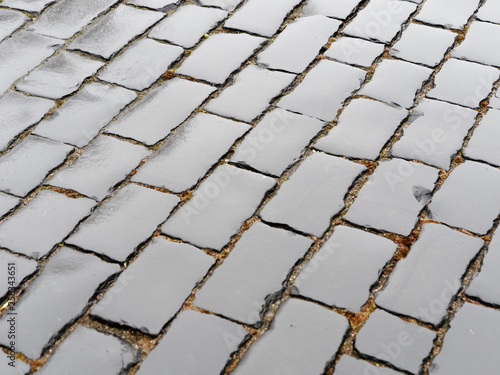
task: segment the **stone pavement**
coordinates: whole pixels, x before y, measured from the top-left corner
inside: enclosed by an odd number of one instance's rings
[[[195,375],[294,375],[499,374],[500,363],[500,228],[496,234],[500,209],[500,0],[4,0],[0,2],[0,338],[0,374],[73,375]]]

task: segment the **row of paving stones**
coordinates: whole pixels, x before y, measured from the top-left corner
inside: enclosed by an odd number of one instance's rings
[[[93,19],[115,3],[107,1],[85,3],[62,0],[47,8],[37,20],[0,44],[5,92],[14,82],[18,91],[9,90],[0,101],[7,114],[0,180],[2,215],[9,215],[0,225],[2,256],[19,264],[19,281],[44,267],[22,295],[15,309],[21,322],[18,350],[32,360],[41,357],[70,323],[89,310],[94,320],[129,327],[156,337],[175,316],[165,335],[136,373],[158,373],[165,365],[173,373],[220,373],[231,354],[262,319],[262,314],[281,293],[292,268],[331,227],[331,218],[341,213],[346,223],[405,236],[410,235],[437,185],[439,169],[447,170],[476,121],[477,109],[499,76],[499,60],[493,49],[483,49],[481,42],[494,40],[499,27],[483,5],[474,20],[468,21],[480,2],[465,1],[453,13],[442,11],[442,2],[428,0],[410,25],[399,33],[418,6],[411,2],[373,0],[342,25],[359,2],[306,1],[302,17],[292,20],[256,58],[257,65],[240,66],[275,32],[298,1],[280,1],[272,9],[263,1],[247,0],[224,24],[229,30],[209,36],[180,65],[176,73],[196,79],[177,78],[156,85],[107,127],[104,135],[101,130],[184,53],[236,8],[237,2],[201,1],[221,9],[184,4],[161,21],[162,13],[121,4],[97,20],[82,34],[72,38]],[[487,111],[462,154],[471,159],[455,168],[432,199],[427,215],[436,221],[470,231],[468,235],[438,223],[424,223],[408,257],[398,263],[385,288],[374,298],[377,306],[356,337],[355,354],[393,367],[381,368],[348,356],[341,356],[333,373],[397,373],[393,368],[417,374],[423,359],[432,351],[437,329],[448,315],[448,306],[462,287],[461,278],[485,242],[477,236],[489,233],[500,209],[495,193],[499,177],[495,137],[496,96],[491,97]],[[344,340],[349,320],[303,297],[350,312],[361,311],[377,278],[398,247],[393,241],[362,229],[339,225],[295,281],[292,298],[281,304],[270,331],[252,345],[234,372],[321,373]],[[115,374],[139,361],[138,348],[79,324],[36,373],[77,371],[107,348],[106,363],[94,361],[92,371]],[[498,310],[466,303],[458,312],[432,373],[458,373],[470,362],[475,366],[493,350],[498,337],[481,340],[498,320]],[[498,247],[493,239],[480,272],[466,292],[493,305],[500,303],[494,289]],[[232,247],[231,239],[252,215],[280,176],[278,193],[258,213],[263,222],[253,224]],[[345,215],[345,197],[372,160],[379,162]],[[178,311],[193,289],[228,249],[232,251],[195,294],[194,309]],[[304,150],[332,119],[337,125],[313,146],[322,152],[310,152],[288,180],[289,167],[303,158]],[[380,152],[410,114],[409,125],[390,151],[391,159],[380,159]],[[415,106],[414,97],[438,65],[434,88]],[[54,101],[77,91],[19,142],[15,138],[38,122],[54,105]],[[460,29],[469,22],[464,42],[442,63],[458,35],[448,29]],[[147,38],[137,41],[105,66],[106,60],[158,21]],[[342,32],[320,60],[309,69],[319,50],[341,26]],[[137,250],[164,221],[160,231],[184,244],[156,237],[136,256]],[[27,9],[24,1],[6,0],[0,5],[38,12],[51,2],[37,2],[39,9]],[[229,86],[187,122],[177,129],[207,98],[227,82]],[[136,1],[129,4],[164,10],[172,1]],[[47,188],[38,190],[41,183],[80,193],[71,198]],[[276,99],[306,69],[308,73],[289,95]],[[182,197],[147,187],[152,185],[177,194],[197,187],[184,205]],[[214,168],[222,156],[247,132],[226,163]],[[470,350],[476,344],[475,359],[451,360],[459,353]],[[57,169],[76,148],[77,160],[63,169]],[[96,295],[111,282],[115,283],[96,305]],[[369,83],[361,85],[373,63],[378,63]],[[0,324],[5,339],[9,326],[6,313]],[[32,70],[63,44],[66,49]],[[421,326],[403,320],[387,311],[416,319]],[[106,198],[126,178],[133,181]],[[389,51],[379,63],[381,56],[395,38],[399,41]],[[79,85],[97,72],[98,81]],[[260,118],[272,100],[277,106]],[[145,158],[150,158],[136,173],[130,174]],[[445,119],[446,127],[436,129],[435,122]],[[28,202],[12,214],[21,199]],[[470,326],[480,333],[469,337]],[[344,104],[355,91],[359,96]],[[66,246],[53,251],[62,240]]]

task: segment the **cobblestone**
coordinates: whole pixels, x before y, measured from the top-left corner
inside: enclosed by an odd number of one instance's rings
[[[15,11],[6,9],[0,9],[0,42],[22,26],[24,25],[28,18],[20,12]]]
[[[364,67],[370,67],[376,58],[380,56],[384,51],[384,45],[380,43],[373,43],[359,38],[343,37],[339,37],[328,49],[323,56],[352,65],[356,65]]]
[[[478,125],[464,151],[464,155],[475,160],[481,160],[496,166],[500,166],[500,150],[496,146],[495,141],[500,135],[497,124],[500,120],[500,111],[494,110],[490,110],[482,119],[479,126]]]

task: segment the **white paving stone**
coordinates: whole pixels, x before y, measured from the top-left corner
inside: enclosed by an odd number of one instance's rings
[[[8,355],[2,351],[0,351],[0,370],[3,375],[24,375],[29,373],[31,367],[27,363],[17,360],[14,357],[14,362],[15,366],[9,365],[13,361],[12,357]]]
[[[332,61],[321,60],[306,76],[302,82],[289,94],[280,99],[277,105],[282,108],[320,119],[327,122],[331,121],[335,118],[345,99],[352,95],[355,90],[359,88],[366,74],[363,70]]]
[[[415,18],[416,20],[423,21],[427,23],[445,26],[446,28],[457,29],[462,29],[470,16],[472,15],[479,5],[480,0],[465,0],[458,2],[451,0],[427,0],[424,4],[421,10]]]
[[[217,7],[230,11],[234,10],[236,6],[242,2],[242,0],[199,0],[199,1],[202,5],[209,6],[213,6]]]
[[[234,84],[226,88],[217,98],[213,99],[204,107],[207,111],[227,117],[251,123],[254,119],[264,112],[272,98],[278,96],[287,86],[291,84],[295,76],[288,73],[266,70],[254,65],[250,65],[245,68],[236,76]]]
[[[370,176],[367,182],[362,188],[354,202],[344,217],[347,220],[357,224],[377,229],[384,230],[404,235],[410,234],[417,221],[418,215],[429,199],[435,183],[438,177],[438,170],[418,163],[404,161],[400,159],[392,159],[392,160],[380,162],[373,175]]]
[[[475,130],[464,151],[464,156],[474,159],[484,161],[497,166],[500,166],[500,149],[497,140],[500,139],[500,127],[498,126],[500,122],[500,111],[491,108],[488,113],[484,116],[478,126]]]
[[[134,5],[141,6],[157,10],[168,10],[180,2],[180,0],[129,0],[127,4],[132,4]]]
[[[380,375],[397,375],[402,373],[398,372],[391,369],[373,365],[368,362],[356,359],[347,355],[343,355],[337,363],[335,367],[334,375],[363,375],[367,374]]]
[[[477,18],[483,21],[487,21],[495,23],[500,24],[500,3],[496,0],[487,0],[481,7],[476,15]]]
[[[12,292],[9,292],[9,288],[16,288],[27,276],[31,275],[39,268],[39,264],[34,260],[17,256],[6,251],[0,250],[0,262],[3,266],[0,271],[0,275],[5,281],[0,286],[0,298],[6,295],[7,293],[12,294]],[[0,202],[2,198],[0,194]]]
[[[294,229],[320,237],[329,228],[332,217],[340,212],[345,205],[344,198],[349,188],[355,180],[366,168],[359,164],[340,158],[317,152],[308,157],[280,188],[277,194],[264,208],[261,213],[261,217],[266,221],[288,225]]]
[[[500,44],[500,25],[493,24],[485,22],[479,22],[472,22],[466,34],[465,39],[459,46],[452,51],[452,56],[458,58],[473,61],[478,63],[500,67],[500,54],[497,49],[491,47]]]
[[[337,30],[341,23],[340,21],[331,19],[324,16],[319,15],[302,18],[299,18],[287,26],[269,46],[257,56],[257,63],[262,66],[273,69],[278,69],[298,74],[305,70],[318,54],[322,46],[326,44],[328,40]]]
[[[324,54],[326,57],[349,64],[358,65],[364,67],[370,67],[376,58],[380,56],[384,51],[384,44],[370,42],[359,38],[341,37],[336,39]]]
[[[10,35],[16,30],[23,26],[29,18],[20,12],[8,9],[0,9],[0,42]]]
[[[2,2],[2,6],[10,7],[16,9],[24,10],[30,12],[36,13],[40,13],[44,8],[51,4],[55,3],[58,0],[5,0]]]
[[[308,239],[281,229],[272,228],[257,221],[249,230],[244,233],[222,265],[218,267],[197,293],[194,302],[195,306],[217,313],[247,324],[257,324],[261,319],[260,313],[266,302],[266,298],[281,290],[284,281],[296,262],[303,257],[313,242]]]
[[[303,12],[305,16],[315,15],[319,14],[334,18],[345,19],[354,9],[360,2],[360,0],[308,0],[303,8]]]
[[[12,209],[20,203],[20,199],[16,197],[3,193],[0,192],[0,218],[4,216],[6,214]]]

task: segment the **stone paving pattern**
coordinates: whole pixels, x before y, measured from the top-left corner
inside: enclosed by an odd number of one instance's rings
[[[496,375],[500,366],[500,194],[500,2],[496,0],[0,0],[0,374],[5,375],[172,374],[375,375]],[[17,267],[9,292],[7,264]],[[15,339],[10,340],[12,311],[15,315]]]

